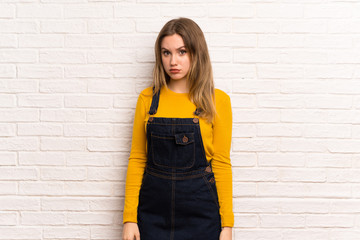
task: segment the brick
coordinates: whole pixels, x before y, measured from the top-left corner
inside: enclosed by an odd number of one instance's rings
[[[256,7],[256,16],[259,18],[280,18],[278,19],[285,18],[302,18],[303,16],[303,6],[300,4],[286,4],[280,3],[282,4],[270,3],[265,3],[261,4],[257,4]]]
[[[135,88],[134,83],[132,79],[126,80],[128,79],[108,80],[99,80],[93,79],[95,80],[89,80],[88,83],[88,92],[95,93],[121,93],[121,95],[117,96],[113,96],[116,98],[113,100],[124,98],[124,94],[135,92]],[[129,96],[125,96],[127,100],[125,105],[125,106],[129,106]],[[133,106],[136,106],[136,99],[135,102]]]
[[[329,4],[316,4],[304,5],[304,18],[351,18],[353,10],[353,8],[352,4],[346,3],[331,3]]]
[[[88,55],[88,59],[87,57],[89,63],[113,63],[117,64],[122,63],[131,63],[135,61],[135,59],[136,55],[134,50],[130,49],[117,49],[115,50],[92,51],[89,51],[87,55]]]
[[[60,213],[40,212],[22,212],[20,216],[20,221],[22,225],[38,226],[45,225],[65,225],[65,218],[66,218],[64,213]]]
[[[44,231],[43,236],[44,234],[44,239],[87,239],[90,234],[90,229],[87,227],[82,226],[76,227],[66,226],[68,227],[44,227]]]
[[[102,153],[92,153],[84,152],[76,153],[78,152],[74,152],[72,153],[66,153],[66,165],[69,166],[96,166],[100,167],[104,166],[111,166],[112,162],[112,159],[111,155],[109,155]]]
[[[24,197],[25,196],[19,197],[14,197],[2,196],[0,199],[0,210],[8,211],[11,210],[39,210],[40,208],[40,202],[38,198]],[[4,236],[1,233],[0,236]]]
[[[255,197],[257,192],[256,185],[255,183],[240,183],[234,182],[233,185],[233,196],[236,197]]]
[[[330,227],[334,228],[337,227],[347,228],[355,226],[354,225],[354,216],[349,215],[345,215],[334,214],[330,215],[307,215],[306,218],[306,226],[309,227]]]
[[[304,41],[305,37],[300,35],[300,36],[293,34],[282,34],[280,35],[270,34],[259,35],[257,42],[258,40],[258,47],[263,48],[293,48],[304,47]]]
[[[283,168],[279,170],[279,180],[285,182],[324,182],[328,180],[327,175],[325,170],[320,170],[300,169],[285,169]]]
[[[60,18],[64,15],[62,13],[62,9],[59,5],[51,4],[21,4],[17,6],[17,17],[20,18]]]
[[[0,166],[15,166],[16,164],[17,157],[17,153],[13,152],[0,152]]]
[[[0,47],[5,48],[9,47],[11,48],[15,48],[17,45],[16,39],[17,39],[15,35],[9,34],[2,34],[0,37]],[[0,24],[1,26],[1,22],[0,20]]]
[[[38,28],[37,25],[36,21],[32,20],[33,21],[8,21],[0,20],[0,33],[22,33],[20,34],[29,33],[36,33]]]
[[[292,167],[302,167],[305,165],[306,159],[306,155],[302,153],[259,153],[258,156],[258,165],[264,167],[287,167],[285,166]]]
[[[19,108],[15,109],[11,109],[1,110],[1,115],[0,122],[25,122],[38,121],[39,117],[39,115],[38,110],[30,109],[24,109]]]
[[[18,226],[14,227],[0,227],[0,239],[7,239],[5,240],[11,239],[15,240],[16,239],[22,239],[33,240],[37,240],[42,238],[42,228],[38,228],[30,227],[32,228],[26,227],[21,227]]]
[[[50,196],[63,195],[64,193],[64,188],[63,183],[49,182],[20,182],[19,185],[19,193],[20,195],[33,196],[40,196],[45,195]]]
[[[332,27],[332,24],[329,24],[329,27],[326,20],[306,20],[302,19],[300,20],[282,20],[280,23],[280,31],[283,33],[312,33],[317,34],[322,33],[326,33],[328,28]]]
[[[19,163],[20,165],[29,166],[27,165],[34,166],[59,166],[64,165],[64,153],[60,152],[56,153],[52,152],[19,152]]]
[[[0,150],[7,151],[19,151],[17,150],[26,151],[39,150],[39,141],[37,138],[29,137],[12,137],[10,138],[4,138],[0,139]]]
[[[237,167],[255,166],[257,161],[257,157],[255,153],[237,152],[238,153],[232,152],[230,154],[231,162],[232,166]]]
[[[261,223],[258,225],[262,228],[301,228],[305,227],[305,216],[284,215],[266,214],[260,214],[259,217],[259,222]]]
[[[88,168],[88,180],[105,181],[125,181],[126,172],[126,168]]]
[[[58,124],[40,123],[35,124],[31,123],[21,123],[17,125],[18,127],[18,135],[31,136],[37,136],[46,135],[50,136],[55,135],[62,135],[63,130],[62,129],[62,125]]]
[[[44,180],[85,180],[86,178],[86,169],[82,168],[42,168],[41,171],[41,179]]]
[[[8,50],[2,49],[4,50],[0,50],[0,62],[3,63],[35,63],[37,60],[37,55],[38,55],[37,51],[33,50],[29,50],[21,49],[22,50],[14,49]]]
[[[84,110],[72,109],[63,109],[59,110],[55,109],[56,110],[50,109],[43,109],[41,110],[40,111],[40,120],[42,121],[57,122],[85,122],[86,117],[86,113]]]
[[[114,6],[114,12],[115,18],[151,18],[160,16],[160,6],[152,5],[133,5],[119,4]],[[176,10],[179,11],[179,9]]]
[[[25,94],[23,95],[19,95],[18,98],[18,105],[21,107],[47,107],[52,108],[50,107],[56,108],[63,107],[63,97],[59,95],[41,94]]]
[[[121,109],[117,110],[110,109],[108,110],[88,110],[87,113],[87,122],[104,122],[109,123],[107,122],[114,123],[132,123],[133,121],[134,114],[134,110],[125,109]]]
[[[41,199],[41,208],[42,210],[51,211],[88,211],[89,209],[89,202],[87,199],[83,198],[71,198],[67,197],[51,198],[46,198],[46,197]]]
[[[64,136],[72,136],[93,137],[97,136],[98,137],[110,137],[112,136],[112,132],[113,130],[111,125],[107,124],[82,124],[78,123],[80,124],[68,124],[64,125]]]
[[[254,230],[240,229],[236,229],[234,230],[235,234],[235,239],[258,240],[256,239],[280,239],[282,238],[282,234],[280,231],[276,230],[269,230],[259,229]]]
[[[15,107],[16,105],[16,100],[15,95],[4,94],[0,94],[0,107],[6,107],[4,108],[11,107]]]
[[[41,63],[86,63],[86,53],[81,51],[73,50],[61,50],[63,51],[55,50],[40,50],[40,53],[39,58]],[[61,83],[65,82],[66,81],[61,81]],[[70,90],[72,89],[67,89]]]
[[[112,195],[113,189],[112,184],[107,182],[68,182],[66,183],[65,184],[65,194],[68,196],[108,196]],[[73,180],[77,180],[79,179],[75,179]]]
[[[17,225],[17,213],[1,212],[0,213],[0,222],[1,226],[12,226]]]
[[[127,19],[122,19],[120,20],[89,20],[88,23],[88,32],[91,33],[130,33],[134,32],[135,28],[135,24],[133,20]]]
[[[18,39],[19,43],[19,47],[26,48],[60,48],[64,46],[64,40],[63,36],[59,35],[53,35],[49,34],[49,35],[42,34],[40,35],[19,35]]]
[[[0,65],[0,78],[15,78],[16,74],[16,70],[14,65],[10,65],[9,64],[5,65]]]
[[[45,137],[41,139],[41,150],[56,150],[60,151],[62,150],[67,151],[71,151],[84,150],[86,145],[86,139],[69,138],[65,138],[57,137],[59,138],[53,137],[54,138],[47,137]]]
[[[233,35],[225,34],[215,34],[217,35],[212,35],[209,41],[208,40],[208,45],[212,47],[212,46],[229,47],[256,47],[257,39],[255,34],[231,34]]]
[[[254,5],[248,4],[233,4],[223,5],[218,4],[214,5],[208,5],[208,16],[212,18],[212,17],[216,18],[217,17],[222,17],[227,16],[225,17],[242,18],[250,18],[254,17],[255,11]]]
[[[258,183],[258,196],[275,197],[322,197],[326,198],[335,197],[343,197],[343,198],[351,196],[351,186],[342,184],[314,183]]]
[[[0,80],[0,92],[12,93],[29,92],[33,92],[37,91],[37,84],[35,80],[17,80],[14,79],[10,80]]]
[[[304,71],[302,67],[298,66],[291,66],[288,64],[276,64],[278,65],[273,64],[263,65],[265,64],[261,64],[257,66],[258,73],[258,77],[262,79],[270,79],[274,78],[279,79],[287,79],[298,78],[302,78],[304,74],[303,71]]]
[[[235,80],[233,83],[233,93],[278,93],[280,89],[280,85],[278,81],[274,81],[270,80],[271,81],[247,80]]]
[[[260,49],[262,50],[243,50],[237,49],[233,51],[234,58],[234,62],[237,63],[275,63],[278,61],[279,55],[279,51]]]
[[[45,20],[40,22],[40,28],[42,33],[61,33],[65,34],[70,33],[85,33],[86,29],[86,22],[85,22],[81,20]]]
[[[70,18],[101,18],[99,19],[108,18],[112,18],[113,16],[113,7],[111,4],[103,3],[89,3],[85,4],[69,4],[64,6],[64,15],[65,19]]]
[[[23,78],[33,78],[38,79],[38,78],[42,79],[55,78],[62,78],[63,76],[63,68],[58,66],[42,65],[21,65],[23,66],[18,66],[18,77]]]
[[[56,80],[55,81],[49,80],[43,80],[45,81],[40,80],[40,92],[49,93],[86,93],[87,91],[87,85],[86,80],[60,80],[62,81]]]
[[[65,67],[65,74],[66,78],[109,78],[113,76],[113,71],[111,67],[109,66],[102,66],[94,64],[88,64],[90,65],[77,66],[73,66]]]
[[[87,149],[90,151],[98,151],[102,152],[102,151],[106,152],[110,151],[128,151],[131,147],[131,140],[129,139],[102,139],[94,138],[90,139],[90,137],[87,141]]]
[[[92,200],[89,201],[91,211],[110,211],[114,210],[118,211],[118,210],[122,209],[123,203],[123,198],[111,198],[107,197],[105,198],[99,198]]]
[[[278,122],[280,118],[280,111],[276,110],[272,110],[262,109],[261,111],[255,109],[251,110],[240,110],[234,109],[233,112],[233,117],[236,122],[264,122]]]
[[[73,95],[75,96],[67,95],[69,96],[65,96],[65,107],[86,108],[109,108],[112,104],[112,98],[111,96],[99,95],[77,95],[79,96]]]
[[[69,213],[67,216],[67,223],[73,225],[85,225],[83,224],[90,225],[111,225],[113,222],[113,213],[103,213],[99,212],[101,213]]]
[[[112,46],[113,44],[112,36],[108,35],[92,34],[93,35],[89,34],[88,35],[84,34],[72,35],[70,34],[65,36],[65,47],[68,48],[74,48],[78,49],[85,48],[107,48]]]
[[[259,107],[266,108],[292,108],[290,109],[303,108],[304,106],[304,100],[302,96],[296,95],[289,95],[269,94],[263,94],[258,96],[257,101]]]
[[[3,195],[16,195],[18,191],[17,182],[13,181],[12,182],[8,181],[3,181],[5,182],[0,182],[0,196]],[[0,214],[0,225],[1,223],[1,212]]]
[[[91,229],[91,239],[108,239],[110,240],[121,239],[121,229],[112,227],[101,227],[103,228],[97,227],[95,227]]]
[[[257,124],[257,128],[256,135],[260,137],[275,137],[273,136],[283,137],[287,136],[288,137],[301,137],[303,133],[304,126],[299,124],[273,124],[271,123],[267,124],[263,124],[259,123],[261,124]]]
[[[0,136],[6,137],[13,136],[15,135],[16,127],[16,125],[14,124],[1,124],[0,122]],[[1,96],[0,98],[1,100]],[[0,104],[1,106],[1,102]]]
[[[269,182],[278,180],[278,171],[273,170],[261,169],[241,168],[242,169],[235,168],[236,169],[233,169],[234,178],[233,176],[234,181],[239,181],[243,182],[252,181],[256,182],[257,181],[264,181]]]

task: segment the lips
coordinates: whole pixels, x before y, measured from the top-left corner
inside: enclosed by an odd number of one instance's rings
[[[172,73],[177,73],[181,71],[178,69],[170,69],[171,74]]]

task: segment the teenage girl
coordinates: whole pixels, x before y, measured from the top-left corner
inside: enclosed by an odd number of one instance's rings
[[[230,99],[226,93],[214,87],[212,69],[207,46],[203,33],[195,22],[187,18],[178,18],[167,22],[159,33],[155,45],[156,60],[153,75],[153,85],[142,91],[138,98],[136,107],[131,148],[126,179],[123,219],[123,240],[231,240],[234,221],[232,206],[232,173],[230,159],[230,152],[232,128],[232,113]]]

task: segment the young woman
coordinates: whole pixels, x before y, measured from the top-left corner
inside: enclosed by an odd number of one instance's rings
[[[232,128],[232,111],[229,97],[225,92],[214,88],[212,69],[207,46],[203,33],[195,22],[186,18],[178,18],[167,22],[159,33],[155,45],[156,62],[153,73],[153,85],[142,91],[138,98],[135,114],[131,151],[129,159],[126,181],[123,220],[123,240],[135,240],[231,240],[234,221],[232,206],[232,173],[230,159],[230,151]]]

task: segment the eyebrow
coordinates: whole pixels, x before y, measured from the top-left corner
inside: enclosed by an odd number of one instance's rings
[[[180,46],[182,47],[177,48],[177,50],[182,49],[180,48],[185,48],[185,46]],[[163,47],[160,49],[162,49],[169,50]]]

